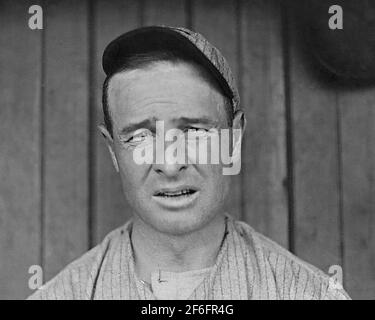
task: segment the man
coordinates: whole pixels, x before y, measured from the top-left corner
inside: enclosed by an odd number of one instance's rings
[[[245,130],[244,113],[240,110],[238,92],[229,67],[221,53],[198,34],[184,28],[148,27],[131,31],[117,38],[108,45],[103,55],[103,68],[107,75],[103,88],[103,107],[105,123],[100,129],[106,140],[115,168],[120,175],[125,195],[134,214],[132,220],[108,235],[102,243],[69,265],[59,274],[30,297],[34,299],[349,299],[344,290],[333,285],[324,273],[294,256],[244,223],[235,220],[222,209],[229,192],[230,177],[224,173],[225,161],[200,163],[188,153],[188,161],[185,154],[175,161],[175,153],[167,150],[173,140],[165,137],[170,133],[185,143],[182,147],[173,151],[198,151],[199,155],[206,155],[216,148],[211,141],[206,150],[185,144],[191,140],[190,132],[206,138],[215,131],[221,140],[227,130]],[[235,164],[243,135],[234,135],[230,145],[219,145],[230,149],[229,159]],[[150,150],[149,157],[141,158]]]

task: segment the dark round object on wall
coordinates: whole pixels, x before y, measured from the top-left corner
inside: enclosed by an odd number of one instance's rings
[[[294,0],[293,4],[297,4],[295,12],[300,23],[299,24],[303,33],[303,39],[307,42],[309,50],[318,61],[327,71],[344,80],[362,80],[364,81],[375,80],[375,0]],[[341,6],[343,14],[343,29],[330,29],[328,22],[335,13],[329,13],[329,8],[334,5]]]

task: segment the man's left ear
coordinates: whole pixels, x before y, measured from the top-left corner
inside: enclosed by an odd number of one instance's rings
[[[105,139],[105,141],[106,143],[111,156],[112,161],[116,171],[119,172],[119,168],[116,156],[114,150],[114,142],[112,137],[105,126],[101,124],[102,125],[98,125],[98,128],[101,133]]]
[[[232,135],[233,142],[232,149],[232,161],[240,161],[241,149],[242,140],[243,138],[246,127],[246,119],[244,114],[241,110],[237,110],[234,115],[233,119],[232,130],[233,128]]]
[[[237,110],[234,115],[233,120],[233,129],[241,129],[242,133],[242,137],[245,131],[247,122],[244,114],[241,110]]]

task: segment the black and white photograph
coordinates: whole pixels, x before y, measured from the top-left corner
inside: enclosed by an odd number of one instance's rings
[[[0,0],[0,300],[139,300],[188,301],[184,310],[174,306],[156,307],[151,302],[134,311],[139,316],[216,315],[236,315],[234,300],[375,300],[375,1],[365,0]],[[210,305],[194,304],[193,300],[215,300]]]

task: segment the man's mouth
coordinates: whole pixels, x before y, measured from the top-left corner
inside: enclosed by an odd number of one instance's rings
[[[183,186],[178,188],[171,188],[161,189],[155,192],[152,198],[162,207],[169,210],[178,210],[186,208],[192,206],[197,200],[199,192],[198,188],[187,186]]]
[[[197,190],[188,188],[186,189],[179,190],[173,191],[159,191],[154,194],[154,196],[161,197],[167,197],[165,198],[172,197],[187,197],[197,192]]]

